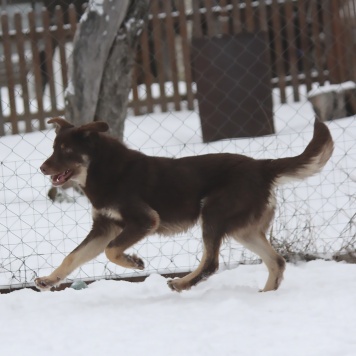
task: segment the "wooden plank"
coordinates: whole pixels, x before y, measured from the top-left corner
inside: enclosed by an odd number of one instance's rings
[[[202,18],[200,9],[199,4],[199,2],[195,0],[192,0],[193,12],[193,37],[196,38],[200,38],[203,36],[202,25]],[[183,1],[179,1],[180,4]]]
[[[333,42],[332,33],[331,23],[330,10],[330,0],[326,0],[321,3],[322,19],[322,30],[325,36],[324,41],[326,61],[326,72],[325,79],[330,82],[332,77],[332,67],[335,66],[335,62],[332,57],[332,40]]]
[[[247,32],[252,33],[253,33],[255,29],[254,20],[254,14],[252,4],[252,0],[246,0],[245,3],[245,10],[246,28]]]
[[[340,16],[342,18],[343,24],[342,28],[343,30],[343,36],[342,41],[344,45],[345,57],[345,74],[347,79],[355,80],[356,76],[356,55],[355,51],[356,47],[355,45],[356,43],[353,32],[356,27],[356,2],[346,1],[340,4],[341,7]]]
[[[158,97],[154,98],[152,98],[153,105],[156,106],[157,104],[157,106],[161,104],[161,99]],[[147,101],[146,99],[142,99],[141,101],[140,99],[140,107],[147,107]],[[180,100],[182,101],[186,101],[187,99],[187,98],[186,94],[181,94],[180,96]],[[134,101],[130,101],[128,105],[131,109],[136,104],[132,102]],[[171,96],[167,96],[167,100],[168,102],[172,102],[173,101],[173,97]]]
[[[233,34],[238,34],[242,32],[242,25],[241,16],[240,1],[238,0],[233,0],[232,3],[233,7],[232,11],[233,21]]]
[[[216,35],[216,32],[214,20],[212,10],[213,4],[213,0],[204,0],[205,6],[205,11],[204,15],[205,19],[205,22],[207,26],[207,33],[208,37],[212,37]]]
[[[221,12],[219,18],[218,17],[221,29],[220,32],[220,33],[224,35],[230,34],[229,33],[229,15],[227,9],[227,0],[221,0],[220,3],[221,8]]]
[[[71,36],[71,40],[73,39],[77,28],[77,16],[75,6],[72,4],[70,4],[68,8],[68,13],[70,28]]]
[[[37,45],[38,41],[36,30],[35,15],[34,11],[30,11],[28,14],[29,27],[30,33],[30,37],[32,53],[32,69],[34,74],[35,84],[35,90],[38,108],[37,107],[38,118],[40,125],[40,131],[45,129],[44,117],[43,100],[43,87],[42,82],[40,61],[39,50]]]
[[[8,93],[10,113],[10,118],[12,129],[12,134],[18,134],[17,115],[16,111],[15,90],[15,85],[13,69],[12,60],[11,44],[9,36],[9,23],[8,16],[5,12],[1,16],[1,26],[3,34],[3,41],[4,59],[6,71],[8,89]]]
[[[53,46],[53,39],[51,35],[50,28],[50,21],[49,14],[48,10],[44,8],[42,12],[43,34],[43,40],[45,47],[44,46],[45,58],[46,74],[48,81],[49,91],[52,110],[53,110],[57,107],[56,96],[55,85],[54,81],[53,60],[53,55],[54,51]]]
[[[302,54],[302,64],[303,72],[305,76],[305,84],[308,92],[312,87],[312,82],[311,71],[312,65],[311,60],[309,55],[312,51],[310,41],[308,34],[308,25],[306,21],[306,0],[298,0],[298,15],[300,34],[300,43]]]
[[[132,98],[133,96],[132,102],[132,106],[134,111],[134,115],[136,115],[136,116],[141,114],[140,109],[140,104],[141,104],[138,92],[137,78],[138,76],[138,70],[137,66],[134,66],[132,70],[132,79],[131,77],[132,83],[131,82],[132,92]]]
[[[261,32],[264,37],[267,44],[267,54],[263,54],[268,62],[269,67],[271,68],[270,72],[271,76],[270,81],[272,78],[272,67],[271,62],[272,64],[271,49],[271,41],[270,34],[268,26],[268,21],[266,4],[265,1],[261,1],[260,3],[259,1],[258,12],[258,28]],[[272,84],[271,82],[271,86],[272,88]]]
[[[65,25],[63,29],[63,30],[65,34],[65,38],[69,40],[71,39],[71,30],[69,25]],[[17,34],[15,29],[11,29],[8,34],[11,40],[13,41],[17,40],[16,39]],[[26,40],[30,40],[30,36],[29,31],[25,31],[24,34],[25,41]],[[42,34],[43,30],[42,26],[37,28],[37,34],[38,32],[39,36]],[[3,37],[1,31],[0,34],[0,42],[3,42]],[[52,28],[50,29],[55,30],[56,26],[57,25],[54,25],[50,27]]]
[[[176,50],[175,45],[177,37],[174,31],[174,26],[172,17],[171,13],[172,13],[171,1],[164,1],[164,8],[166,16],[165,26],[166,34],[166,40],[168,47],[171,79],[173,88],[174,108],[178,111],[181,109],[180,102],[178,82],[178,73],[176,57]]]
[[[55,37],[58,43],[59,55],[60,56],[61,72],[63,87],[63,88],[67,88],[68,84],[68,76],[67,65],[66,54],[65,45],[66,41],[64,29],[63,12],[62,8],[58,5],[55,10],[55,16],[57,27],[56,33]]]
[[[343,64],[345,63],[344,56],[343,46],[342,41],[342,26],[340,17],[339,12],[339,0],[331,1],[331,17],[333,36],[333,50],[335,65],[333,68],[333,75],[331,79],[333,83],[342,83],[345,79],[345,72],[343,68]]]
[[[5,122],[5,118],[3,114],[3,110],[2,101],[3,103],[1,92],[1,88],[0,90],[0,136],[4,136],[5,134],[5,127],[4,129]]]
[[[278,0],[272,0],[271,8],[272,14],[272,23],[274,39],[274,44],[276,69],[278,80],[278,87],[280,91],[281,103],[286,103],[286,87],[285,78],[286,76],[284,66],[283,51],[282,44],[281,29],[280,20],[279,5]]]
[[[31,120],[30,121],[34,120],[38,120],[38,112],[30,112],[29,115],[25,115],[24,113],[18,113],[17,116],[17,122],[24,121],[27,119]],[[43,111],[43,115],[46,117],[51,117],[60,116],[64,114],[64,109],[58,109],[56,110],[45,110]],[[4,119],[5,122],[10,122],[11,120],[10,116],[5,116]]]
[[[290,72],[293,91],[293,98],[296,102],[300,101],[299,92],[298,74],[297,61],[297,56],[296,35],[294,29],[294,23],[293,4],[292,0],[287,0],[284,4],[285,8],[286,27],[288,46],[289,68]]]
[[[27,74],[28,68],[25,53],[25,44],[23,31],[22,24],[22,15],[19,13],[15,13],[14,18],[14,23],[17,35],[16,38],[16,43],[19,61],[20,82],[22,91],[23,106],[24,110],[25,118],[25,132],[32,132],[31,121],[29,115],[30,111],[29,102],[29,95],[27,81]]]
[[[266,33],[268,37],[268,25],[267,14],[266,5],[265,1],[260,1],[258,7],[258,17],[259,27],[260,31],[266,32]]]
[[[349,22],[350,20],[350,24],[349,33],[351,38],[353,35],[353,40],[349,43],[353,43],[350,45],[351,61],[352,75],[352,79],[355,83],[356,81],[356,43],[355,39],[356,23],[356,2],[354,1],[353,3],[349,2],[350,15]]]
[[[167,112],[167,101],[165,89],[164,61],[162,45],[162,39],[161,22],[158,16],[159,14],[158,0],[151,0],[152,18],[153,34],[154,50],[155,54],[157,74],[160,91],[161,104],[161,108],[162,112]]]
[[[188,110],[194,110],[194,95],[192,89],[192,83],[193,85],[191,62],[190,45],[190,41],[188,37],[187,28],[187,21],[185,13],[185,6],[184,1],[178,1],[179,20],[180,36],[181,36],[183,55],[184,67],[185,81],[186,85],[187,105]]]
[[[320,24],[318,20],[318,12],[317,3],[313,0],[310,5],[311,7],[311,15],[313,20],[312,23],[312,35],[314,46],[314,51],[315,55],[314,60],[318,74],[318,82],[322,85],[324,85],[325,81],[324,72],[324,66],[323,55],[321,46],[320,33],[321,32],[320,28]]]
[[[152,88],[152,82],[153,84],[152,75],[150,61],[150,54],[148,32],[148,26],[147,23],[142,33],[140,41],[141,45],[141,50],[143,70],[144,81],[146,89],[146,99],[147,105],[146,103],[148,113],[153,113]]]

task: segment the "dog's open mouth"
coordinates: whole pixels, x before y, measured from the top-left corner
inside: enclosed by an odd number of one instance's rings
[[[51,177],[52,185],[57,186],[63,185],[66,182],[70,179],[74,172],[68,169],[68,170],[59,174],[53,175]]]

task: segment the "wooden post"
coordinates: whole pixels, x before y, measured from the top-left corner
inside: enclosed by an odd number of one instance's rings
[[[12,129],[12,134],[18,134],[18,129],[16,117],[15,87],[14,76],[12,65],[12,60],[11,45],[9,33],[8,15],[4,13],[1,16],[1,21],[3,36],[3,41],[5,64],[7,79],[8,91],[10,110],[10,117]]]
[[[272,4],[271,8],[272,14],[272,22],[274,37],[275,53],[276,69],[278,81],[278,87],[280,90],[281,103],[286,103],[286,84],[284,64],[283,57],[283,53],[281,31],[280,17],[279,10],[279,4],[277,0],[272,0]]]
[[[174,107],[176,111],[180,111],[180,100],[178,82],[178,72],[176,56],[176,46],[175,48],[176,37],[174,31],[174,26],[172,16],[172,7],[170,1],[164,1],[164,8],[166,16],[165,26],[166,26],[167,43],[168,47],[170,68],[171,70],[171,80],[173,88],[173,97]]]
[[[288,50],[289,64],[291,79],[293,90],[293,95],[294,101],[300,101],[299,92],[298,69],[297,66],[297,57],[296,38],[294,29],[293,12],[293,4],[291,0],[287,0],[284,5],[285,5],[286,25],[288,45]]]
[[[153,36],[154,50],[154,54],[156,66],[157,76],[160,92],[160,100],[161,108],[162,112],[167,112],[168,108],[167,103],[167,99],[165,89],[164,63],[162,43],[162,38],[161,23],[159,17],[159,5],[158,0],[151,0],[152,18]]]
[[[308,36],[308,27],[306,19],[306,0],[298,0],[298,15],[300,30],[300,39],[302,54],[302,64],[303,72],[305,76],[305,84],[308,92],[311,90],[312,86],[311,70],[312,66],[310,58],[311,47],[310,44],[310,39]]]
[[[38,43],[38,35],[36,30],[35,15],[33,11],[28,13],[28,17],[30,30],[30,37],[32,52],[32,58],[33,62],[32,69],[34,74],[35,84],[35,91],[37,100],[38,110],[38,117],[40,125],[39,124],[40,131],[45,129],[44,117],[43,98],[43,85],[41,73],[41,69],[39,52]]]
[[[24,36],[22,28],[22,17],[20,13],[16,13],[14,17],[15,26],[16,30],[16,41],[19,59],[19,70],[20,80],[22,91],[23,102],[25,118],[26,132],[31,132],[32,130],[30,112],[29,101],[29,97],[28,86],[26,78],[28,68],[25,56],[25,43]]]
[[[188,38],[187,23],[185,12],[185,8],[184,1],[179,1],[178,6],[180,26],[180,33],[182,44],[183,57],[185,78],[186,85],[187,101],[187,106],[188,110],[194,110],[194,95],[192,89],[192,84],[193,80],[192,77],[191,60],[190,51],[191,39]]]
[[[334,67],[330,68],[332,74],[330,78],[331,83],[340,83],[346,80],[346,66],[343,34],[342,25],[340,17],[340,0],[333,0],[330,5],[330,9],[332,26],[333,39],[332,52]]]
[[[151,89],[153,81],[151,69],[150,57],[149,53],[150,53],[149,45],[148,28],[147,23],[146,25],[141,36],[141,45],[142,61],[146,90],[146,109],[148,113],[152,113],[153,111],[153,102],[152,91]]]
[[[55,19],[57,27],[56,35],[56,39],[58,43],[59,52],[61,65],[61,70],[63,87],[66,88],[68,84],[67,58],[65,50],[65,42],[64,28],[63,11],[61,7],[57,6],[55,10]]]
[[[50,21],[48,9],[44,9],[42,13],[43,31],[43,36],[45,56],[46,74],[48,81],[49,89],[50,93],[51,107],[52,111],[56,111],[57,108],[56,95],[54,79],[53,60],[53,55],[54,51],[53,44],[53,39],[51,35],[50,28]]]

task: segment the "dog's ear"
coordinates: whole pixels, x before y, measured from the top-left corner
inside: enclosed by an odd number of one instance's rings
[[[107,132],[109,129],[109,127],[107,123],[102,121],[94,121],[96,122],[91,122],[87,124],[83,125],[78,128],[78,131],[83,132],[87,134],[89,134],[93,132]]]
[[[64,119],[59,117],[56,117],[51,119],[47,122],[50,124],[55,124],[56,128],[55,127],[55,132],[58,133],[61,129],[70,128],[74,127],[74,125],[73,125]]]

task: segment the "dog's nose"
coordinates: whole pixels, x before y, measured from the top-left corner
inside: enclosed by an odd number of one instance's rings
[[[45,163],[41,165],[40,168],[41,172],[44,174],[46,174],[47,170],[47,167]]]

